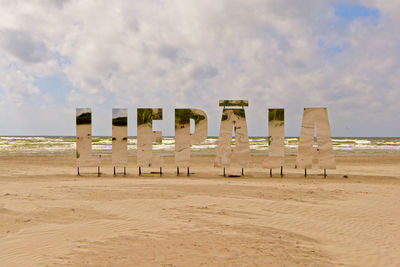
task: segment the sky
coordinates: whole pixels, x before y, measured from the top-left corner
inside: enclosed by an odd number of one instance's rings
[[[200,108],[208,114],[210,136],[218,136],[222,110],[218,105],[219,99],[244,99],[250,101],[246,111],[249,136],[268,136],[267,117],[268,108],[285,108],[285,136],[299,136],[304,107],[327,107],[333,136],[400,136],[400,1],[364,0],[331,1],[327,0],[247,0],[152,0],[81,0],[0,0],[0,135],[75,135],[75,108],[92,108],[93,135],[111,135],[112,108],[128,108],[128,135],[136,136],[136,108],[163,108],[163,120],[154,123],[154,130],[162,130],[165,136],[174,136],[174,108]]]

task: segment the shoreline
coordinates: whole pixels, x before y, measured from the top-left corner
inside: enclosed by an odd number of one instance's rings
[[[33,137],[0,137],[0,156],[22,156],[31,154],[40,156],[45,155],[70,156],[75,155],[76,151],[76,137],[52,137],[37,136]],[[347,138],[337,139],[333,138],[333,148],[336,156],[344,156],[348,155],[357,156],[372,155],[377,156],[393,155],[400,156],[400,138]],[[215,155],[218,142],[217,138],[209,138],[201,144],[196,145],[192,145],[191,150],[192,155],[206,155],[211,156]],[[111,155],[112,151],[112,141],[111,137],[93,137],[92,144],[93,154]],[[269,150],[267,138],[253,137],[249,139],[251,155],[266,155]],[[169,156],[174,155],[175,147],[174,137],[164,137],[162,144],[153,144],[153,152]],[[298,138],[285,138],[285,155],[296,155],[298,150]],[[129,138],[128,141],[128,154],[132,156],[136,156],[137,146],[136,139]]]

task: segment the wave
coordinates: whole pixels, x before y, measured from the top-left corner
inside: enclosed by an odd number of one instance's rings
[[[76,138],[59,136],[50,137],[42,136],[30,136],[26,137],[20,136],[6,136],[0,138],[0,155],[21,154],[75,155],[76,144]],[[356,138],[345,137],[341,138],[332,138],[332,143],[335,153],[339,155],[370,154],[393,154],[400,155],[400,138]],[[111,137],[97,137],[93,137],[92,148],[94,153],[103,154],[111,154],[112,148],[112,141]],[[203,143],[192,146],[192,151],[199,153],[214,154],[218,144],[218,138],[214,137],[209,137]],[[268,138],[264,137],[249,137],[250,148],[252,153],[267,153],[269,149]],[[158,153],[173,153],[175,146],[175,141],[173,137],[164,137],[161,144],[154,144],[153,149]],[[293,155],[297,153],[299,138],[295,137],[289,137],[284,139],[286,154]],[[134,137],[128,137],[128,150],[130,155],[136,154],[137,144],[137,139]],[[317,146],[317,141],[315,138],[313,146]],[[233,145],[236,141],[233,137]]]

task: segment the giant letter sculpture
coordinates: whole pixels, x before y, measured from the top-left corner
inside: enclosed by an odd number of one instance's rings
[[[327,109],[325,108],[304,108],[303,118],[301,130],[297,157],[296,162],[297,168],[305,168],[305,175],[307,175],[307,168],[312,168],[313,157],[316,157],[318,161],[318,165],[320,169],[324,169],[324,176],[326,176],[326,169],[335,169],[336,165],[333,150],[329,123]],[[314,150],[314,132],[316,128],[316,132],[318,148]]]
[[[272,176],[272,168],[281,168],[281,176],[283,175],[284,153],[285,153],[284,144],[284,109],[269,109],[268,115],[269,151],[268,157],[263,161],[263,168],[270,168],[270,176]]]
[[[127,138],[127,109],[112,109],[112,162],[114,169],[114,176],[116,173],[116,168],[119,167],[124,169],[124,175],[126,175],[126,168],[128,164]]]
[[[249,166],[250,156],[250,150],[246,120],[244,107],[249,105],[247,100],[220,100],[218,105],[224,107],[222,115],[219,138],[216,153],[216,159],[214,165],[216,167],[223,167],[225,177],[225,168],[229,167],[230,165],[232,155],[235,160],[239,162],[239,164],[242,169],[242,176],[243,174],[243,168]],[[232,125],[234,130],[236,145],[232,148]],[[241,108],[225,108],[227,107],[237,106],[241,106]]]
[[[160,167],[160,176],[162,173],[162,158],[158,155],[153,155],[152,150],[152,142],[161,142],[162,136],[160,131],[152,131],[152,120],[162,120],[162,108],[152,108],[154,109],[146,108],[147,109],[138,108],[137,111],[137,164],[139,168],[139,176],[141,173],[141,167]]]
[[[77,108],[76,111],[76,154],[77,162],[76,160],[78,175],[80,174],[80,167],[85,167],[98,166],[98,174],[100,177],[100,166],[101,162],[100,160],[100,156],[96,156],[92,155],[92,147],[91,112],[91,108]]]
[[[177,175],[179,175],[179,167],[187,168],[187,175],[189,175],[190,159],[190,146],[194,144],[198,144],[202,142],[207,138],[208,130],[208,122],[206,113],[204,111],[197,109],[175,109],[175,162],[177,169]],[[193,134],[190,133],[190,119],[193,119],[195,123],[195,129]]]

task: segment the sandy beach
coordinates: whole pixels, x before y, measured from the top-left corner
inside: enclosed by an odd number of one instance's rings
[[[156,174],[143,174],[140,178],[135,167],[129,167],[127,177],[112,175],[111,157],[103,157],[102,177],[97,177],[95,168],[83,169],[93,173],[76,176],[74,157],[28,156],[4,156],[0,160],[0,266],[58,266],[63,265],[84,266],[268,266],[400,266],[400,211],[398,207],[400,192],[400,156],[337,157],[337,170],[328,171],[328,176],[325,180],[320,170],[309,170],[309,176],[305,178],[302,170],[294,169],[295,157],[286,157],[285,177],[281,178],[277,169],[271,179],[268,171],[260,168],[263,156],[252,156],[253,167],[245,171],[245,177],[222,177],[222,170],[213,168],[214,157],[200,156],[193,158],[192,176],[176,176],[172,157],[166,157],[163,177]],[[129,157],[130,166],[135,166],[136,157]]]

